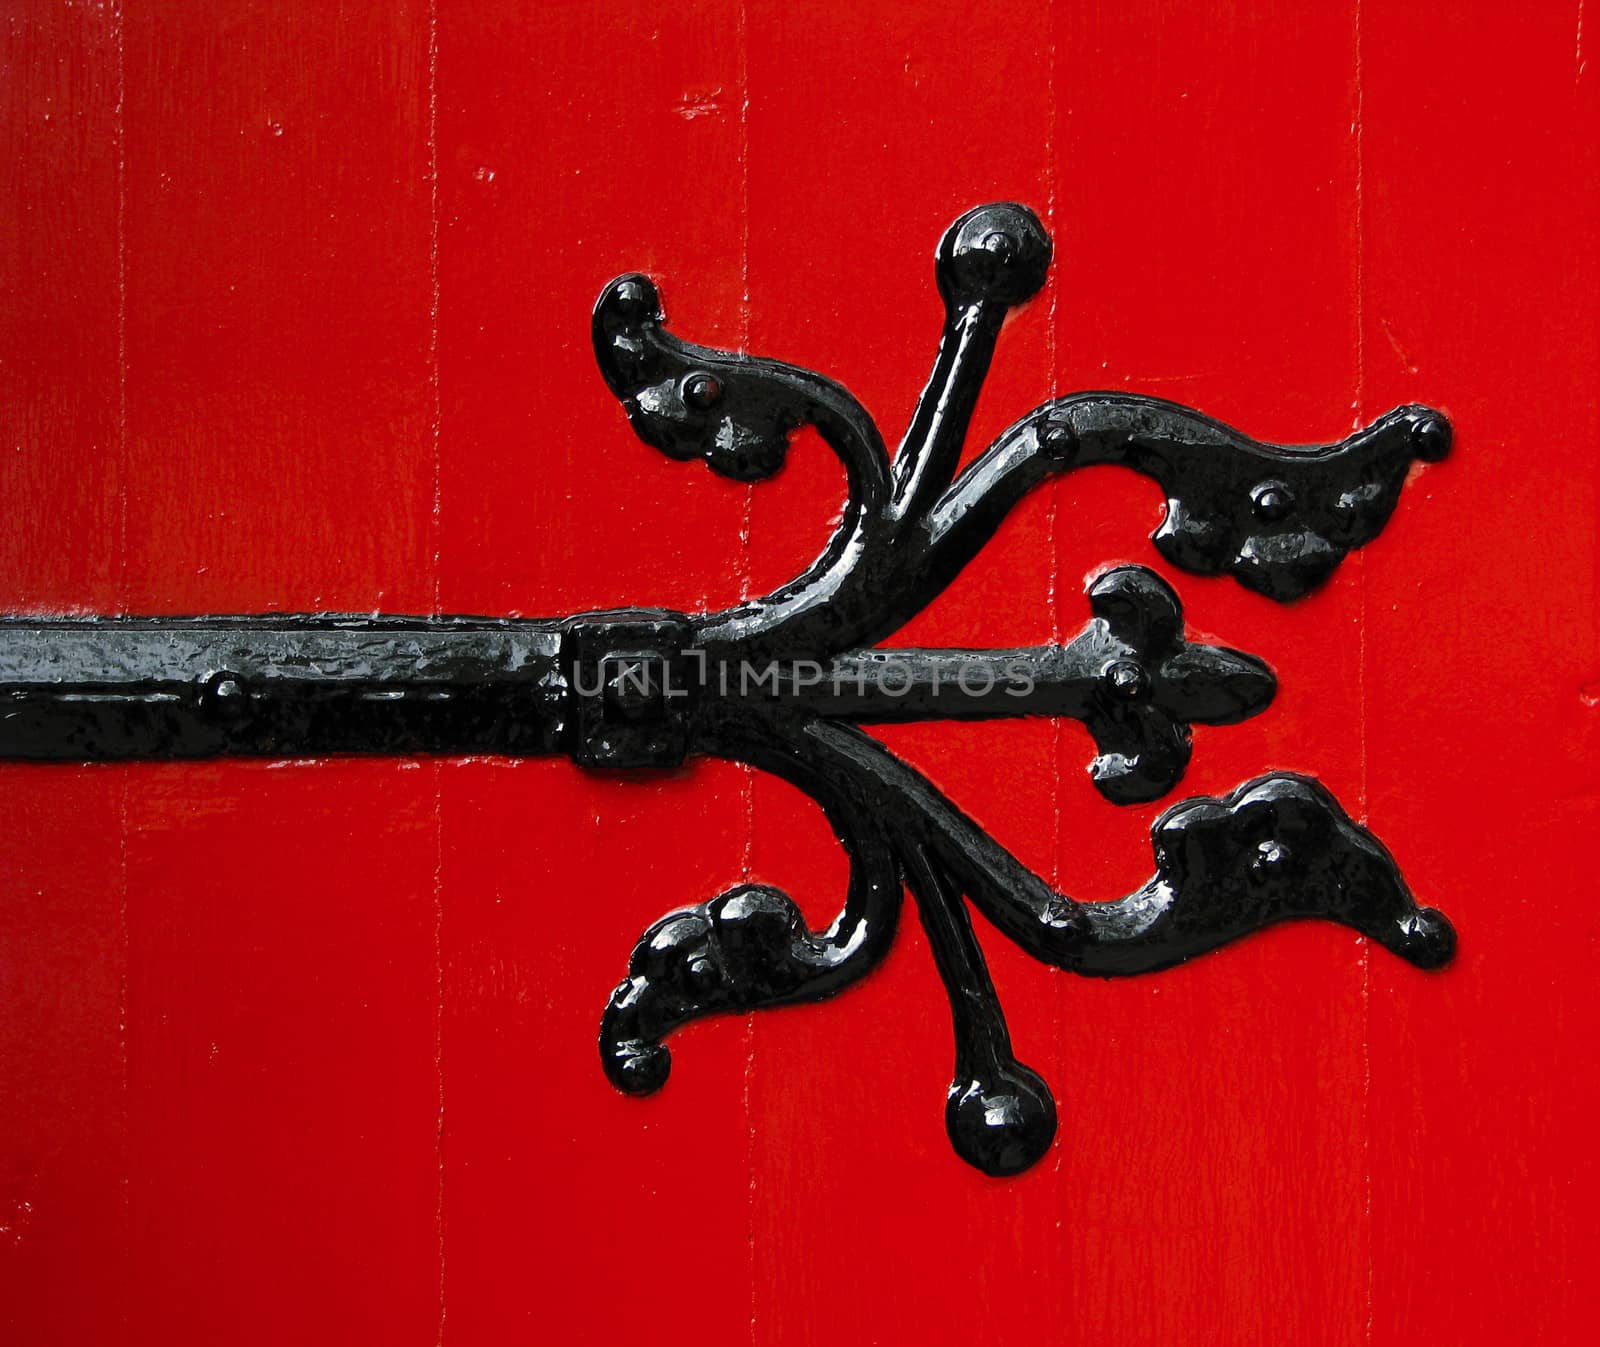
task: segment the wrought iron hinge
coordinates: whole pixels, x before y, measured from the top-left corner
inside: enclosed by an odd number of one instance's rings
[[[1089,586],[1087,625],[1067,644],[1008,650],[879,648],[955,576],[1032,486],[1077,467],[1116,463],[1156,479],[1168,501],[1154,544],[1173,566],[1199,575],[1225,574],[1279,602],[1303,596],[1385,526],[1414,460],[1439,461],[1452,440],[1446,417],[1425,406],[1400,407],[1336,444],[1291,447],[1260,443],[1180,405],[1125,393],[1074,393],[1030,411],[958,474],[958,459],[1005,314],[1042,287],[1052,248],[1039,220],[1023,206],[997,203],[967,212],[943,237],[935,268],[947,315],[933,373],[892,459],[872,419],[842,385],[799,367],[689,344],[669,335],[656,286],[640,274],[607,285],[592,317],[597,362],[640,439],[744,482],[776,473],[799,426],[813,426],[845,465],[848,502],[832,539],[807,572],[764,597],[710,614],[631,609],[547,621],[363,616],[13,619],[0,623],[0,757],[46,761],[333,753],[564,753],[586,768],[649,768],[704,753],[751,764],[792,782],[821,805],[852,863],[842,912],[818,932],[779,889],[751,883],[665,916],[642,935],[601,1019],[601,1064],[620,1090],[649,1094],[668,1078],[670,1032],[696,1017],[832,996],[875,967],[891,942],[906,888],[914,895],[953,1010],[956,1065],[945,1117],[955,1151],[988,1174],[1016,1174],[1045,1153],[1056,1127],[1048,1086],[1016,1057],[967,912],[969,902],[1033,956],[1082,975],[1116,976],[1159,970],[1281,919],[1316,917],[1347,924],[1422,969],[1449,961],[1456,937],[1444,915],[1415,903],[1388,851],[1311,778],[1281,771],[1170,808],[1153,826],[1154,876],[1120,900],[1078,902],[1031,873],[928,781],[858,727],[887,721],[1044,715],[1080,719],[1094,736],[1093,782],[1112,803],[1153,801],[1174,788],[1189,762],[1191,724],[1231,724],[1262,712],[1276,691],[1272,671],[1256,656],[1188,641],[1178,595],[1151,570],[1129,565],[1106,572]]]

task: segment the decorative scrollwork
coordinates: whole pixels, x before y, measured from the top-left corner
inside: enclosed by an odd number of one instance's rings
[[[669,334],[656,285],[643,275],[620,276],[601,293],[591,327],[600,370],[642,441],[745,482],[778,472],[797,428],[813,426],[845,465],[848,499],[830,541],[805,573],[765,596],[702,615],[634,608],[546,620],[322,614],[199,618],[17,618],[0,622],[0,757],[60,761],[325,753],[564,753],[586,768],[669,767],[698,752],[749,764],[789,781],[820,804],[851,861],[841,913],[817,932],[779,889],[748,883],[662,917],[642,934],[602,1017],[599,1050],[608,1079],[632,1095],[660,1089],[671,1066],[666,1037],[693,1018],[834,996],[883,959],[909,887],[951,1004],[956,1054],[945,1119],[955,1151],[988,1174],[1016,1174],[1050,1146],[1057,1114],[1047,1083],[1017,1059],[968,914],[968,902],[1033,956],[1084,976],[1121,976],[1158,970],[1278,921],[1313,917],[1348,925],[1420,968],[1439,968],[1455,949],[1449,921],[1413,899],[1389,853],[1313,779],[1281,771],[1171,808],[1153,826],[1154,876],[1114,901],[1076,901],[1033,874],[925,779],[858,727],[888,721],[1045,715],[1081,720],[1097,745],[1090,772],[1101,794],[1118,805],[1156,800],[1175,788],[1190,761],[1192,724],[1232,724],[1263,712],[1277,690],[1272,671],[1255,655],[1187,640],[1180,601],[1166,581],[1139,565],[1111,568],[1088,587],[1090,622],[1067,644],[1007,650],[878,648],[948,584],[1033,486],[1076,467],[1115,463],[1155,479],[1168,501],[1154,544],[1180,570],[1233,578],[1279,602],[1308,593],[1386,525],[1414,460],[1436,462],[1450,449],[1450,423],[1429,407],[1401,407],[1336,444],[1302,447],[1262,444],[1182,406],[1121,393],[1078,393],[1035,408],[957,474],[974,406],[1007,312],[1043,287],[1052,247],[1027,208],[1005,202],[968,211],[944,235],[934,269],[946,316],[932,372],[894,457],[860,402],[838,383],[796,366],[688,344]]]
[[[997,652],[866,649],[907,621],[959,572],[1028,489],[1073,468],[1113,463],[1155,479],[1168,499],[1154,542],[1168,562],[1199,575],[1226,574],[1276,601],[1294,600],[1327,581],[1345,555],[1374,538],[1390,518],[1413,460],[1439,461],[1450,448],[1450,423],[1430,407],[1401,407],[1336,444],[1289,447],[1260,443],[1185,407],[1123,393],[1081,393],[1046,403],[1016,423],[957,477],[956,464],[1005,313],[1041,288],[1051,252],[1046,232],[1027,208],[1003,203],[968,212],[944,236],[935,266],[947,318],[933,372],[893,461],[857,401],[836,383],[794,367],[680,344],[666,334],[658,294],[642,277],[621,277],[602,294],[595,323],[599,364],[645,442],[745,479],[776,471],[797,425],[814,424],[846,465],[850,502],[828,547],[805,576],[765,597],[690,620],[710,661],[758,654],[783,664],[764,697],[699,679],[690,735],[698,751],[754,763],[789,779],[821,802],[853,863],[847,905],[827,932],[812,932],[786,894],[750,885],[663,918],[644,933],[602,1019],[601,1056],[614,1083],[633,1094],[658,1089],[667,1076],[666,1032],[700,1015],[832,996],[868,971],[886,952],[904,882],[915,896],[954,1015],[957,1060],[945,1117],[955,1151],[988,1174],[1015,1174],[1042,1156],[1056,1131],[1055,1103],[1043,1079],[1017,1059],[962,898],[1033,955],[1081,975],[1118,976],[1158,970],[1280,920],[1315,917],[1351,926],[1422,969],[1442,966],[1454,952],[1454,931],[1440,912],[1417,906],[1388,852],[1313,779],[1280,771],[1246,783],[1224,798],[1189,799],[1168,810],[1152,829],[1156,874],[1135,892],[1111,902],[1075,902],[1026,869],[924,778],[854,726],[892,720],[1046,713],[1083,720],[1100,750],[1090,769],[1100,792],[1117,804],[1154,800],[1174,788],[1189,760],[1191,723],[1231,723],[1261,712],[1276,690],[1270,669],[1249,654],[1186,642],[1179,599],[1155,573],[1132,565],[1107,572],[1088,591],[1094,620],[1069,646]],[[982,689],[937,697],[941,667],[987,673]],[[1026,677],[1026,689],[997,687],[999,669]]]

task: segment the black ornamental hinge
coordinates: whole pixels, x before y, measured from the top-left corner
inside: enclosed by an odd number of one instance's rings
[[[643,933],[601,1018],[600,1062],[619,1089],[643,1095],[666,1081],[669,1033],[696,1017],[833,996],[878,964],[892,939],[906,889],[914,895],[953,1011],[956,1065],[945,1114],[955,1151],[988,1174],[1015,1174],[1041,1157],[1056,1131],[1055,1105],[1048,1086],[1016,1057],[968,915],[969,904],[1035,957],[1081,975],[1117,976],[1156,971],[1277,921],[1314,917],[1346,924],[1422,969],[1449,961],[1456,937],[1443,914],[1416,904],[1388,851],[1313,778],[1280,771],[1171,807],[1153,826],[1154,875],[1122,899],[1081,902],[1053,889],[860,726],[895,721],[1046,715],[1081,720],[1096,742],[1090,770],[1100,793],[1117,805],[1155,800],[1175,788],[1189,762],[1192,724],[1231,724],[1264,711],[1276,685],[1259,657],[1188,639],[1178,595],[1149,569],[1118,566],[1092,581],[1084,628],[1068,643],[1006,650],[885,649],[880,645],[955,578],[1030,488],[1079,467],[1115,463],[1155,479],[1168,501],[1153,543],[1171,566],[1199,575],[1226,574],[1273,600],[1292,601],[1319,585],[1386,525],[1415,461],[1438,462],[1451,446],[1447,418],[1426,406],[1402,406],[1335,444],[1265,445],[1173,402],[1114,392],[1073,393],[1033,409],[957,473],[971,414],[1006,314],[1043,286],[1052,245],[1031,210],[1003,203],[968,211],[944,235],[935,266],[946,319],[931,377],[894,455],[861,405],[842,385],[803,368],[685,343],[668,333],[656,285],[638,274],[608,284],[592,316],[599,369],[645,443],[745,482],[780,469],[795,429],[814,426],[847,471],[847,503],[831,540],[807,572],[765,596],[708,614],[630,608],[553,620],[346,616],[12,619],[0,623],[0,756],[40,761],[341,753],[563,753],[585,768],[663,768],[702,753],[750,764],[788,780],[820,804],[851,861],[843,907],[829,927],[813,931],[787,894],[752,883],[666,915]]]

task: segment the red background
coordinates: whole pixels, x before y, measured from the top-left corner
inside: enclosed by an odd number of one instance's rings
[[[1162,976],[1103,984],[1049,972],[980,926],[1021,1055],[1057,1086],[1063,1127],[1050,1156],[1020,1180],[989,1181],[952,1157],[941,1126],[951,1055],[947,1012],[915,919],[879,973],[833,1003],[691,1027],[667,1090],[643,1103],[609,1089],[593,1048],[599,1009],[647,922],[751,874],[787,886],[821,922],[842,897],[844,862],[815,809],[788,788],[715,762],[666,776],[594,779],[559,761],[369,761],[0,768],[0,1316],[15,1343],[246,1343],[1571,1342],[1592,1319],[1597,918],[1590,864],[1600,807],[1596,97],[1581,3],[947,3],[883,6],[684,0],[664,5],[4,0],[0,16],[0,598],[14,612],[368,610],[549,614],[616,603],[716,606],[792,575],[819,547],[842,492],[831,458],[807,442],[774,484],[742,489],[638,445],[592,367],[586,315],[602,282],[626,268],[657,275],[679,334],[797,360],[847,381],[893,435],[910,413],[938,332],[930,254],[943,226],[969,204],[1009,196],[1039,208],[1058,242],[1050,288],[1008,327],[973,442],[1055,391],[1097,386],[1169,395],[1273,440],[1325,439],[1409,399],[1442,405],[1457,422],[1457,454],[1413,480],[1389,529],[1310,600],[1282,609],[1225,581],[1172,575],[1145,540],[1161,509],[1148,481],[1097,469],[1038,492],[909,634],[930,644],[1029,643],[1077,629],[1092,568],[1134,559],[1174,578],[1195,630],[1266,655],[1283,683],[1277,704],[1248,726],[1201,732],[1184,793],[1214,792],[1274,765],[1317,773],[1392,846],[1421,900],[1445,907],[1463,937],[1452,969],[1423,976],[1338,927],[1280,928]],[[1030,864],[1085,898],[1118,894],[1148,874],[1151,807],[1116,811],[1089,788],[1081,727],[1035,723],[901,728],[885,735]]]

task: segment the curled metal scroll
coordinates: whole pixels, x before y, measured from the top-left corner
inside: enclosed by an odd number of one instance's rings
[[[697,1016],[832,996],[882,959],[898,917],[902,883],[914,894],[953,1012],[957,1060],[945,1117],[960,1157],[991,1175],[1018,1173],[1041,1157],[1055,1133],[1055,1102],[1041,1077],[1017,1060],[963,898],[1034,956],[1083,975],[1112,976],[1155,971],[1282,919],[1316,917],[1348,924],[1420,968],[1439,968],[1454,953],[1454,931],[1441,913],[1416,904],[1389,853],[1314,780],[1285,772],[1259,777],[1220,799],[1189,799],[1166,812],[1154,827],[1155,876],[1115,902],[1081,902],[1052,890],[910,767],[848,723],[987,714],[1060,714],[1085,721],[1101,750],[1090,769],[1102,794],[1118,804],[1156,799],[1174,787],[1188,762],[1190,723],[1231,723],[1264,710],[1276,686],[1268,667],[1248,654],[1186,643],[1178,597],[1146,569],[1119,567],[1090,587],[1091,624],[1065,649],[958,653],[1029,673],[1028,689],[934,701],[927,686],[957,652],[862,652],[903,624],[949,583],[1028,490],[1056,474],[1095,464],[1118,464],[1155,479],[1168,499],[1154,542],[1168,562],[1199,575],[1225,574],[1276,601],[1294,600],[1326,581],[1346,555],[1376,536],[1392,514],[1413,460],[1439,461],[1450,448],[1450,423],[1430,407],[1403,406],[1336,444],[1265,445],[1180,405],[1122,393],[1079,393],[1052,401],[1025,415],[957,476],[958,458],[1005,313],[1041,288],[1052,249],[1038,218],[1019,204],[996,204],[968,212],[943,237],[935,269],[947,316],[932,375],[893,459],[869,416],[841,385],[800,368],[682,343],[668,332],[657,288],[643,275],[621,276],[601,294],[593,325],[599,366],[643,441],[740,480],[761,480],[782,466],[792,431],[811,424],[846,467],[848,506],[822,557],[801,577],[764,598],[693,619],[693,644],[718,660],[752,656],[826,664],[821,692],[751,708],[743,699],[703,698],[693,746],[781,774],[821,802],[853,865],[844,910],[826,931],[810,931],[791,898],[767,885],[746,885],[664,917],[643,934],[602,1019],[601,1057],[614,1084],[632,1094],[658,1090],[670,1069],[665,1035]],[[847,691],[864,666],[908,669],[892,696]]]
[[[1347,924],[1422,969],[1449,961],[1455,934],[1443,914],[1415,902],[1389,853],[1314,780],[1282,771],[1170,808],[1153,827],[1154,876],[1113,902],[1076,901],[1029,871],[929,782],[858,727],[892,721],[1052,714],[1082,721],[1096,742],[1090,775],[1113,804],[1154,801],[1175,788],[1189,762],[1192,724],[1230,724],[1263,712],[1276,690],[1272,671],[1257,656],[1188,640],[1178,595],[1145,567],[1118,566],[1090,584],[1087,625],[1067,644],[1007,650],[878,648],[951,581],[1031,487],[1075,467],[1115,463],[1155,479],[1168,498],[1155,546],[1180,570],[1224,575],[1280,602],[1308,593],[1386,525],[1414,460],[1437,461],[1450,449],[1450,423],[1429,407],[1403,406],[1336,444],[1264,445],[1180,405],[1116,392],[1071,394],[1030,411],[958,474],[971,414],[1006,314],[1043,286],[1051,243],[1032,211],[1005,202],[968,211],[944,235],[935,266],[946,318],[931,377],[896,453],[846,388],[804,368],[684,343],[668,332],[656,285],[636,274],[607,285],[592,317],[599,368],[644,442],[744,482],[776,473],[798,428],[813,426],[846,468],[847,503],[832,538],[806,573],[763,597],[703,615],[634,608],[544,620],[322,614],[183,618],[16,618],[0,621],[0,757],[44,761],[341,753],[563,753],[585,768],[651,768],[703,753],[749,764],[787,780],[819,802],[850,859],[850,878],[839,916],[816,932],[781,890],[749,883],[663,917],[642,934],[601,1018],[600,1059],[613,1084],[636,1095],[662,1087],[672,1061],[664,1039],[693,1018],[833,996],[874,968],[891,944],[905,890],[913,894],[952,1008],[956,1062],[945,1113],[955,1151],[988,1174],[1014,1174],[1039,1159],[1055,1135],[1055,1103],[1043,1079],[1017,1059],[967,911],[969,902],[1033,956],[1082,975],[1119,976],[1158,970],[1277,921],[1313,917]]]

